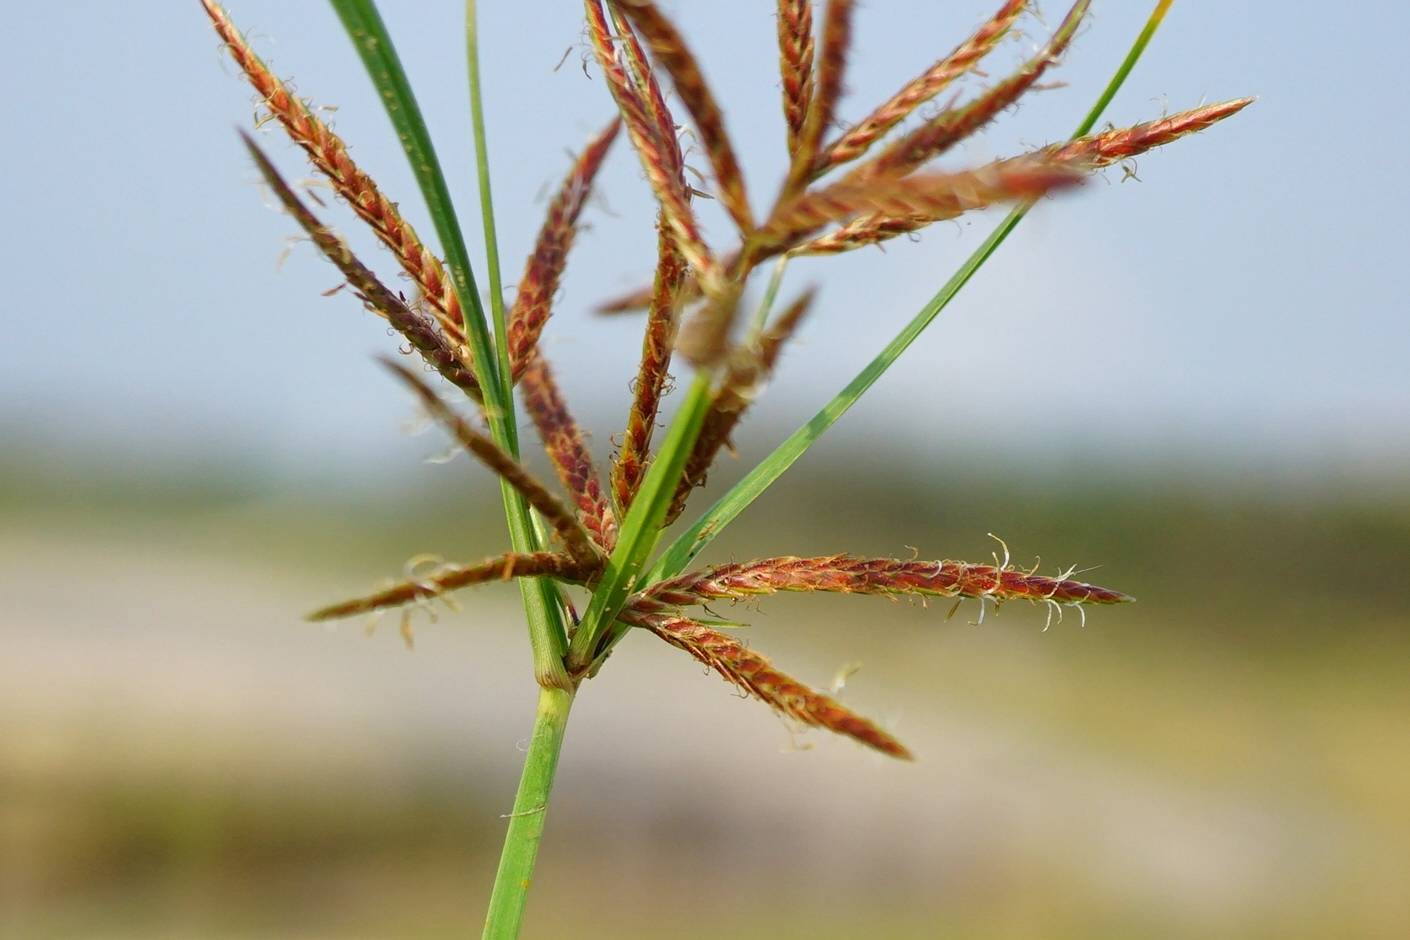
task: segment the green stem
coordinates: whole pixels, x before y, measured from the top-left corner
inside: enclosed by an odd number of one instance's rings
[[[549,799],[573,701],[573,693],[553,688],[544,688],[540,691],[535,721],[492,892],[483,934],[484,940],[512,940],[519,935],[528,892],[545,826]]]

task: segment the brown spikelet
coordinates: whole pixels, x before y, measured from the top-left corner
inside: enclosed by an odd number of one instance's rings
[[[638,97],[642,100],[655,125],[658,138],[662,146],[662,154],[688,191],[689,187],[684,178],[684,158],[679,145],[678,128],[659,83],[638,37],[628,21],[622,14],[617,4],[613,3],[608,8],[617,37],[626,58],[625,67],[636,88]]]
[[[664,226],[664,219],[659,226],[657,272],[646,323],[640,363],[633,387],[633,396],[622,444],[612,469],[612,487],[618,510],[624,514],[629,509],[645,471],[662,394],[666,385],[676,324],[676,314],[684,271],[682,260]]]
[[[887,216],[874,214],[854,219],[836,230],[829,232],[790,250],[789,254],[793,256],[804,256],[837,254],[871,245],[875,245],[899,236],[915,232],[934,223],[936,219],[923,215]]]
[[[542,355],[533,355],[520,383],[525,408],[537,428],[544,447],[564,488],[571,494],[578,511],[578,518],[595,543],[608,553],[616,544],[617,522],[603,490],[600,479],[578,424],[568,409],[559,387]]]
[[[249,134],[241,131],[241,136],[268,185],[288,213],[295,219],[326,258],[338,267],[357,296],[372,310],[385,318],[442,376],[474,398],[479,399],[480,390],[474,375],[461,362],[458,353],[431,321],[411,309],[358,260],[345,243],[313,214],[288,184]]]
[[[783,345],[792,335],[810,307],[816,292],[810,289],[780,314],[759,337],[753,348],[737,350],[732,358],[704,420],[667,514],[666,525],[679,518],[693,489],[704,485],[710,468],[721,450],[728,445],[734,429],[771,375]]]
[[[254,53],[221,7],[212,0],[201,1],[229,52],[263,100],[264,105],[286,130],[290,138],[304,149],[313,165],[331,181],[335,190],[390,249],[429,302],[442,329],[456,344],[464,344],[461,305],[442,262],[427,248],[411,226],[401,216],[397,208],[351,158],[343,141],[271,72]]]
[[[858,168],[854,173],[864,175],[903,175],[941,154],[982,127],[1026,93],[1061,56],[1070,44],[1090,5],[1090,0],[1078,0],[1043,49],[1011,75],[969,103],[943,112],[887,147],[873,161]]]
[[[909,83],[865,118],[846,131],[819,155],[812,168],[814,176],[820,175],[835,166],[857,159],[879,139],[923,104],[933,98],[957,79],[969,71],[996,46],[1028,5],[1028,0],[1006,0],[999,10],[964,42]]]
[[[822,592],[885,595],[920,595],[1008,601],[1019,600],[1068,606],[1117,604],[1134,600],[1123,593],[1063,577],[1045,577],[1004,564],[980,565],[948,560],[936,561],[858,558],[847,554],[806,558],[786,556],[726,565],[687,574],[652,586],[632,598],[630,609],[657,612],[724,599],[734,599],[785,592]]]
[[[822,33],[816,61],[816,74],[806,120],[794,152],[789,174],[777,204],[783,206],[800,192],[812,175],[812,168],[821,149],[822,141],[834,121],[837,103],[842,94],[846,62],[851,40],[851,26],[855,5],[853,0],[828,0],[824,13]]]
[[[767,657],[750,649],[736,638],[706,625],[677,617],[648,617],[649,629],[666,642],[685,651],[743,691],[758,698],[780,714],[808,726],[822,728],[853,739],[880,752],[899,759],[910,760],[914,757],[905,746],[873,722],[848,708],[830,696],[817,691],[775,667]]]
[[[1070,142],[1053,145],[1038,152],[1042,157],[1058,162],[1092,168],[1107,166],[1135,156],[1206,128],[1240,111],[1253,102],[1254,98],[1241,98],[1189,110],[1158,120],[1080,138]]]
[[[736,638],[698,622],[676,616],[655,614],[627,614],[623,618],[632,625],[647,629],[669,644],[686,652],[744,692],[760,699],[781,715],[807,726],[822,728],[850,738],[889,756],[905,760],[914,759],[909,750],[896,739],[873,722],[851,710],[830,696],[817,691],[775,667],[768,658],[750,649]]]
[[[712,284],[717,277],[714,261],[689,204],[688,192],[672,157],[677,148],[673,137],[669,143],[662,141],[657,124],[646,102],[641,99],[637,86],[622,64],[601,0],[584,0],[590,41],[609,90],[620,112],[629,137],[637,153],[650,186],[660,205],[680,252],[697,271],[701,279]]]
[[[550,204],[533,251],[527,261],[509,318],[508,343],[513,374],[517,380],[528,367],[543,329],[551,313],[552,305],[577,228],[578,218],[591,190],[593,181],[620,127],[620,119],[614,119],[585,148],[573,165]]]
[[[531,506],[538,511],[559,536],[570,556],[582,565],[589,566],[601,564],[601,556],[587,532],[568,508],[519,463],[506,453],[487,435],[474,428],[436,395],[435,391],[416,374],[395,361],[384,359],[383,363],[416,394],[429,414],[445,427],[462,446],[512,487],[520,492]]]
[[[592,576],[596,569],[586,567],[566,553],[536,552],[532,553],[510,553],[493,557],[472,565],[444,565],[422,577],[408,578],[379,592],[324,607],[305,616],[309,621],[322,621],[357,615],[439,596],[454,590],[475,584],[521,577],[546,576],[578,584]]]
[[[798,147],[808,112],[813,90],[813,68],[814,46],[812,18],[812,0],[778,0],[777,29],[784,114],[787,128],[787,141],[790,154]]]
[[[649,0],[614,0],[614,5],[626,15],[645,40],[653,56],[671,77],[676,91],[695,124],[719,186],[719,199],[741,232],[747,234],[754,226],[743,177],[719,107],[694,56],[673,23]]]
[[[951,173],[916,174],[904,177],[850,178],[803,195],[758,231],[755,242],[763,256],[797,244],[798,240],[830,222],[844,221],[856,215],[923,216],[932,221],[947,219],[997,202],[1036,198],[1050,191],[1082,182],[1081,173],[1040,157],[1027,157],[993,163],[981,168]]]

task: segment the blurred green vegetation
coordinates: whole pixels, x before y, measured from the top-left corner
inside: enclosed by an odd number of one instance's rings
[[[864,656],[868,701],[911,702],[905,732],[920,733],[930,713],[974,728],[1020,729],[1066,760],[1109,768],[1116,795],[1130,776],[1189,796],[1270,811],[1275,844],[1290,819],[1314,832],[1329,826],[1326,859],[1301,858],[1321,837],[1291,836],[1281,892],[1269,899],[1134,901],[1089,868],[1088,846],[1007,837],[906,883],[816,884],[730,844],[731,834],[769,832],[769,819],[715,817],[728,806],[707,788],[690,795],[684,817],[659,808],[643,815],[675,821],[661,834],[593,823],[593,791],[575,797],[585,815],[552,825],[530,921],[530,936],[1086,937],[1101,936],[1406,936],[1410,904],[1395,886],[1410,867],[1410,691],[1404,564],[1410,557],[1410,489],[1393,483],[1348,485],[1316,479],[1272,488],[1220,469],[1059,470],[1003,475],[957,464],[920,469],[898,455],[852,454],[804,466],[717,542],[709,559],[838,551],[984,559],[998,546],[985,533],[1000,533],[1025,565],[1041,550],[1045,569],[1101,562],[1085,577],[1137,595],[1136,607],[1091,612],[1084,630],[1074,614],[1042,634],[1042,610],[1006,608],[976,628],[972,604],[946,623],[943,610],[857,598],[775,598],[756,616],[749,637],[783,663],[838,663]],[[473,930],[496,853],[504,793],[467,780],[459,763],[408,749],[393,780],[349,780],[344,762],[320,762],[253,739],[193,736],[130,752],[92,716],[77,721],[21,701],[0,744],[0,935],[20,937],[459,936]],[[495,493],[455,472],[422,466],[380,482],[287,480],[220,466],[143,469],[127,478],[66,465],[25,466],[12,456],[0,470],[1,547],[20,559],[32,544],[111,546],[258,572],[283,585],[297,576],[358,591],[423,550],[468,559],[500,546]],[[666,800],[653,770],[625,767],[642,801]],[[951,784],[947,766],[928,765],[883,772],[924,775],[939,800]],[[68,574],[102,605],[103,571]],[[717,758],[749,774],[751,742]],[[628,682],[640,663],[626,656],[601,681]],[[482,720],[522,723],[511,704]],[[6,631],[64,628],[55,623],[5,623]],[[26,667],[23,650],[6,662],[16,679]],[[468,683],[494,663],[465,662]],[[917,841],[947,841],[948,833],[917,831]],[[204,747],[222,752],[215,764],[194,756]],[[812,857],[795,863],[800,873],[828,862]],[[767,765],[749,783],[766,788]]]

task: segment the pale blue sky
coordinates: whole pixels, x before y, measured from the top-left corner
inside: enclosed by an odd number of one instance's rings
[[[1257,3],[1181,2],[1108,115],[1123,124],[1216,99],[1255,94],[1261,101],[1225,126],[1140,160],[1140,183],[1109,180],[1043,205],[895,371],[840,427],[839,444],[867,440],[901,421],[918,430],[918,449],[977,448],[1083,456],[1197,453],[1386,471],[1410,453],[1410,326],[1405,315],[1407,178],[1404,173],[1407,7],[1389,2],[1319,5],[1314,16]],[[39,430],[65,447],[128,463],[159,454],[239,455],[246,464],[307,469],[338,459],[376,464],[433,447],[397,438],[410,403],[370,361],[392,343],[350,297],[320,298],[339,278],[304,244],[278,266],[293,225],[266,206],[233,128],[250,123],[252,92],[222,55],[196,1],[124,4],[69,1],[11,9],[1,111],[8,133],[0,184],[9,221],[0,239],[8,283],[0,357],[0,434],[23,441]],[[540,218],[544,190],[566,169],[568,153],[613,112],[600,80],[584,76],[578,4],[482,1],[488,115],[506,280],[514,281]],[[824,287],[817,313],[759,411],[760,444],[808,415],[918,309],[992,222],[935,228],[921,243],[793,267],[788,290],[816,281]],[[592,318],[587,307],[650,273],[650,198],[626,149],[613,153],[546,341],[601,448],[620,423],[639,324]],[[326,3],[244,0],[231,10],[262,53],[308,97],[337,106],[336,126],[429,238],[417,191],[370,86]],[[757,203],[769,198],[785,160],[774,67],[772,2],[686,3],[673,2],[727,111]],[[476,256],[480,258],[458,2],[384,3],[386,16],[426,111]],[[956,43],[996,0],[930,3],[870,0],[861,12],[844,116],[853,118]],[[1058,75],[1068,86],[1035,96],[964,153],[972,161],[1067,134],[1119,59],[1150,6],[1130,0],[1096,0],[1094,17]],[[264,140],[290,175],[308,175],[301,157],[271,130]],[[1044,29],[1030,21],[1027,38],[1005,45],[995,61],[1012,65]],[[388,256],[369,247],[365,258],[390,274]],[[365,246],[350,216],[331,215]],[[1051,25],[1063,12],[1050,0],[1041,7]],[[726,243],[728,227],[712,217],[711,233]]]

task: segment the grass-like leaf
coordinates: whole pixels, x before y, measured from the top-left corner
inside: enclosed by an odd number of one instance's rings
[[[373,0],[331,0],[363,63],[396,130],[418,182],[446,256],[464,312],[466,337],[472,348],[477,376],[485,397],[486,412],[494,442],[512,456],[518,457],[517,427],[512,401],[498,366],[462,232],[428,130],[397,53]],[[521,582],[538,680],[541,685],[572,688],[561,659],[567,645],[566,632],[556,592],[550,584],[537,578]],[[536,552],[540,548],[527,503],[516,490],[500,482],[511,542],[516,552]]]

